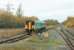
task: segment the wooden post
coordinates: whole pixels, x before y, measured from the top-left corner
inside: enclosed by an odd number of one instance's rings
[[[48,41],[48,36],[49,38],[48,33],[49,32],[44,32],[43,35],[45,41]]]

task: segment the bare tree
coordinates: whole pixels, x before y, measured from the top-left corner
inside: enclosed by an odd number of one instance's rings
[[[20,17],[22,16],[22,8],[21,4],[20,4],[17,9],[16,14],[19,18]]]

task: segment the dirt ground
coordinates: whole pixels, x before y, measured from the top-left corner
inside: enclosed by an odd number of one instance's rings
[[[6,38],[19,34],[24,31],[24,28],[20,28],[18,29],[12,28],[14,29],[0,29],[0,39],[5,38]]]

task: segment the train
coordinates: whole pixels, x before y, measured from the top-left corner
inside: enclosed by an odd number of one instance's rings
[[[46,28],[45,25],[44,21],[36,20],[37,21],[27,20],[25,23],[25,31],[30,35],[33,33],[31,32],[35,32],[36,34],[39,33],[43,33],[41,32],[45,31]]]

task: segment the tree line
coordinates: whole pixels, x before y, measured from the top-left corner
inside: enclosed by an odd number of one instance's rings
[[[0,12],[0,28],[17,28],[24,27],[25,21],[30,19],[31,20],[37,20],[38,18],[34,16],[28,17],[29,16],[24,16],[20,17],[12,14],[11,12],[5,11],[4,12],[1,10],[3,12]]]
[[[12,13],[9,5],[7,5],[7,10],[1,10],[0,8],[0,28],[20,28],[24,27],[26,19],[27,20],[31,20],[35,21],[36,20],[40,20],[35,16],[23,16],[23,12],[21,6],[21,4],[20,4],[17,9],[16,12],[15,16],[13,13]],[[44,21],[49,24],[46,25],[53,25],[58,24],[58,21],[50,20],[46,20]]]

